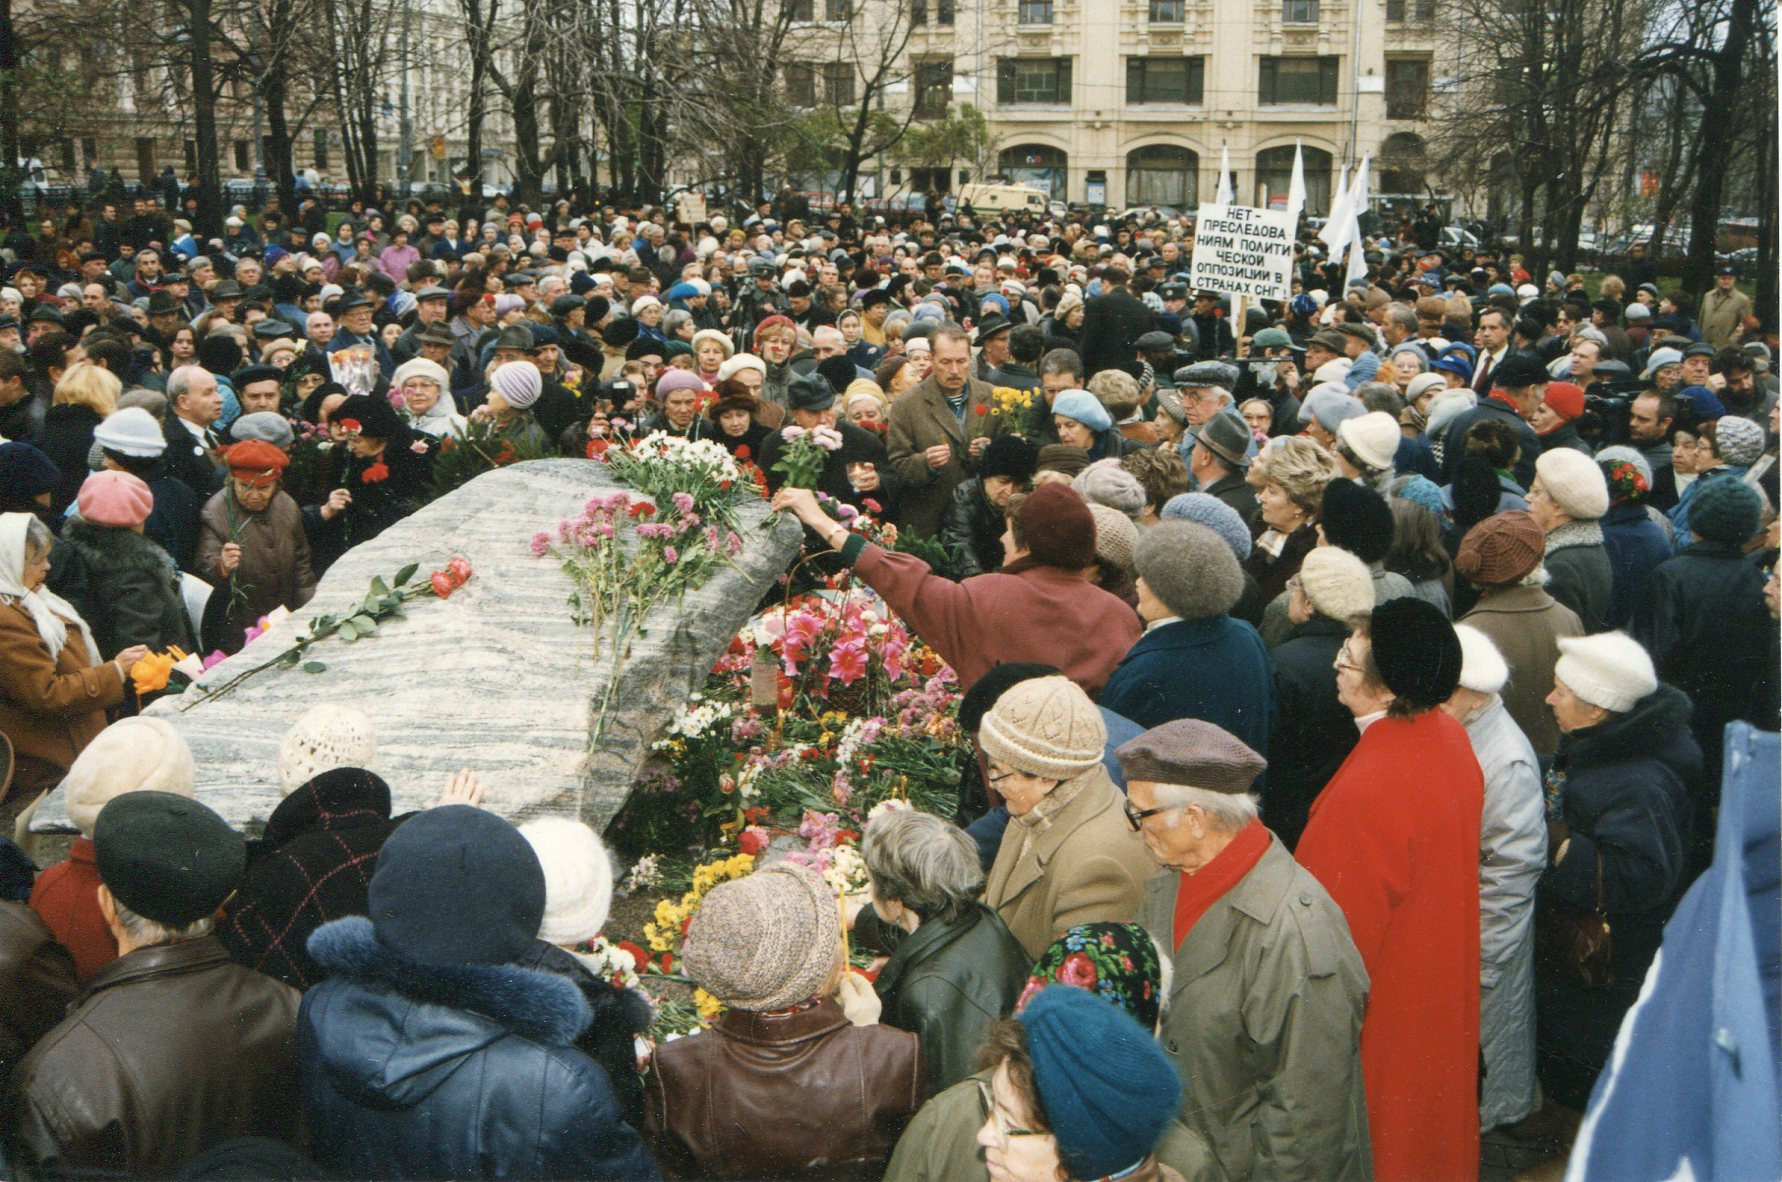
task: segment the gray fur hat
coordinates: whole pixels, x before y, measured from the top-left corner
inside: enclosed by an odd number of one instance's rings
[[[1210,528],[1190,521],[1164,520],[1143,534],[1135,553],[1135,565],[1139,578],[1174,613],[1187,621],[1208,618],[1228,612],[1242,596],[1243,573],[1229,544]]]

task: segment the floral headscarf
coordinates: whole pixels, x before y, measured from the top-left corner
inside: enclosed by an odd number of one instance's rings
[[[1132,1015],[1147,1031],[1156,1029],[1166,985],[1164,966],[1154,942],[1144,928],[1136,924],[1100,922],[1075,926],[1049,944],[1039,959],[1016,1005],[1017,1015],[1037,992],[1057,982],[1094,992]]]

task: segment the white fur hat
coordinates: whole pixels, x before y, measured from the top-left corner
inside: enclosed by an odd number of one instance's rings
[[[1462,654],[1461,687],[1478,693],[1493,694],[1500,693],[1509,676],[1509,670],[1504,658],[1491,638],[1475,627],[1462,623],[1454,626],[1461,645]]]
[[[356,767],[374,770],[377,751],[375,730],[369,718],[358,710],[331,703],[323,703],[309,709],[289,728],[281,740],[278,767],[281,790],[286,796],[324,771],[342,767]]]
[[[576,944],[599,935],[608,917],[613,887],[611,866],[607,851],[593,830],[583,822],[550,816],[520,825],[520,833],[530,842],[544,872],[546,891],[545,911],[538,935],[545,942],[565,946]]]
[[[90,837],[100,811],[111,799],[129,792],[143,790],[169,792],[190,798],[194,796],[195,762],[185,739],[170,723],[160,718],[133,715],[113,723],[92,740],[74,761],[62,783],[69,819],[83,835]]]
[[[1553,674],[1581,700],[1615,713],[1625,713],[1642,699],[1656,690],[1658,681],[1652,660],[1644,648],[1624,632],[1617,631],[1577,638],[1564,638],[1557,641],[1561,652]]]
[[[1609,509],[1609,495],[1605,477],[1594,458],[1572,448],[1556,448],[1542,454],[1535,462],[1536,474],[1544,490],[1556,505],[1572,519],[1582,521],[1599,520]]]

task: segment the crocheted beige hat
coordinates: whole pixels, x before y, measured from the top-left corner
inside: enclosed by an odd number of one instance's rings
[[[360,711],[333,703],[322,703],[307,710],[287,731],[281,740],[278,768],[281,791],[288,795],[322,772],[342,767],[374,768],[377,751],[375,731],[370,719]]]

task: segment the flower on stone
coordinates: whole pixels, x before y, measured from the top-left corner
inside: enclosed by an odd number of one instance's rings
[[[541,557],[550,551],[551,541],[548,533],[541,531],[535,534],[531,542],[531,551],[535,557]]]
[[[443,570],[433,572],[430,577],[430,583],[435,594],[442,599],[447,599],[455,588],[454,584],[449,573]]]

